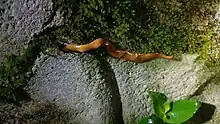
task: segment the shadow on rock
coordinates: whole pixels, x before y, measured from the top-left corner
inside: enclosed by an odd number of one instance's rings
[[[47,102],[48,101],[42,102],[32,100],[28,102],[22,102],[22,106],[20,107],[13,104],[4,104],[0,103],[0,123],[3,124],[27,124],[69,124],[69,115],[66,111],[62,110],[57,106],[53,103]]]
[[[212,117],[215,111],[216,107],[213,105],[205,103],[202,103],[201,107],[200,108],[196,113],[188,122],[188,124],[201,124],[206,122],[210,120],[211,118],[212,120]]]
[[[22,89],[15,90],[16,94],[15,94],[17,99],[16,100],[14,103],[19,106],[21,106],[21,103],[19,102],[24,101],[31,101],[31,98],[29,94],[26,90]]]
[[[114,115],[114,119],[112,120],[116,120],[112,123],[117,124],[124,124],[122,113],[122,106],[121,99],[118,86],[115,76],[115,75],[110,65],[106,60],[105,58],[101,57],[98,55],[97,54],[97,58],[101,64],[101,68],[104,70],[103,73],[104,78],[108,84],[110,92],[112,96],[111,100],[112,102],[112,103],[111,107],[113,108],[113,112],[112,115]]]

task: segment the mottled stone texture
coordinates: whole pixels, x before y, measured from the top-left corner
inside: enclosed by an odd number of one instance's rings
[[[25,43],[26,43],[31,39],[33,34],[41,31],[43,27],[43,25],[47,20],[50,16],[52,12],[52,4],[51,0],[1,0],[0,3],[0,30],[0,53],[1,59],[0,57],[0,62],[2,62],[4,54],[5,55],[12,54],[10,53],[16,54],[20,53],[23,48]]]
[[[48,55],[43,54],[37,59],[34,67],[35,75],[29,82],[29,92],[32,98],[42,101],[52,102],[63,111],[67,112],[70,117],[68,121],[74,124],[134,124],[137,119],[152,112],[151,107],[151,103],[146,92],[148,90],[158,91],[164,93],[171,99],[177,99],[188,98],[195,95],[201,87],[206,86],[198,98],[203,102],[207,102],[219,106],[219,85],[211,83],[208,85],[203,85],[210,81],[212,75],[202,63],[198,64],[196,61],[197,55],[182,55],[182,61],[155,60],[147,63],[138,64],[115,59],[110,57],[99,57],[89,54],[81,54],[75,53],[73,54],[64,54],[53,57]],[[25,44],[33,38],[32,36],[48,27],[62,23],[62,15],[57,11],[58,16],[51,20],[53,22],[47,22],[53,12],[53,3],[49,0],[0,0],[0,24],[1,28],[0,37],[0,63],[5,55],[12,53],[17,54],[22,50]],[[54,115],[47,114],[44,116],[39,116],[36,120],[44,119],[46,116],[48,120],[53,120]],[[218,106],[215,118],[209,123],[214,124],[218,123],[217,119],[219,116],[219,108]],[[13,109],[15,111],[28,111],[32,106],[24,104],[29,109]],[[15,116],[8,113],[11,109],[6,109],[4,115]],[[44,112],[53,113],[53,108]],[[12,119],[5,116],[8,121]],[[59,122],[59,117],[58,120],[50,123]],[[44,108],[44,105],[40,104],[39,105]],[[66,114],[60,112],[62,116]],[[21,122],[24,119],[22,115]],[[61,120],[60,123],[66,123]],[[20,123],[14,121],[11,123]],[[46,21],[48,25],[44,25]],[[32,111],[27,115],[31,115]],[[31,118],[33,116],[27,116]]]
[[[110,123],[115,124],[119,124],[123,123],[122,120],[121,110],[122,112],[120,97],[118,89],[114,75],[112,75],[111,71],[106,71],[105,67],[97,59],[90,55],[82,54],[74,54],[67,56],[58,56],[58,58],[48,57],[44,59],[36,73],[36,75],[30,82],[30,88],[33,96],[38,97],[38,99],[43,99],[53,101],[58,105],[64,109],[69,111],[72,116],[71,123],[88,124],[108,124]]]
[[[173,61],[161,60],[157,60],[147,63],[140,64],[136,64],[128,62],[115,61],[115,60],[111,61],[112,67],[115,73],[118,84],[119,90],[121,96],[124,119],[125,122],[131,124],[133,119],[139,118],[143,116],[152,111],[150,105],[149,99],[146,93],[147,90],[157,91],[161,92],[165,94],[171,99],[175,100],[176,99],[188,98],[189,96],[193,95],[196,90],[204,83],[208,80],[211,76],[209,72],[204,72],[205,66],[200,65],[195,63],[196,55],[183,55],[182,61]]]
[[[216,108],[214,115],[213,115],[211,120],[205,123],[208,124],[218,124],[220,120],[220,106],[219,99],[220,101],[219,94],[220,85],[219,83],[219,78],[220,78],[218,74],[218,77],[216,77],[218,80],[213,81],[212,79],[211,82],[205,87],[204,88],[202,92],[200,92],[196,97],[195,95],[195,99],[197,99],[204,102],[208,104],[214,105]],[[206,114],[208,114],[207,112]]]
[[[220,4],[217,10],[217,13],[215,15],[215,19],[219,20],[218,21],[218,23],[216,31],[219,35],[220,33]]]
[[[217,71],[211,79],[204,85],[206,86],[202,86],[199,91],[194,97],[199,100],[204,102],[215,106],[216,108],[216,110],[211,120],[205,123],[208,124],[219,124],[220,120],[220,96],[219,98],[220,90],[220,81],[219,83],[220,76],[219,67],[215,67],[215,68]],[[220,34],[220,6],[219,6],[216,13],[215,18],[216,19],[218,20],[218,24],[216,30],[217,33]],[[220,49],[216,50],[216,55],[219,55],[220,51],[219,53]],[[219,38],[217,42],[219,46],[219,43],[220,39]]]
[[[22,102],[23,105],[20,107],[13,104],[1,104],[0,102],[0,123],[3,124],[68,124],[68,117],[65,112],[59,109],[59,107],[54,104],[49,103],[46,101],[41,101]]]
[[[135,120],[143,116],[152,112],[148,96],[146,93],[147,90],[150,90],[162,92],[172,99],[188,98],[196,92],[198,88],[210,78],[211,73],[204,71],[206,70],[205,66],[200,65],[195,62],[197,55],[183,55],[183,61],[155,60],[149,63],[137,64],[130,62],[126,62],[109,57],[108,61],[103,61],[104,59],[97,58],[88,54],[72,54],[67,57],[63,55],[56,58],[44,56],[37,70],[36,75],[31,81],[30,85],[31,91],[33,96],[38,97],[38,99],[42,99],[54,101],[60,106],[68,110],[74,115],[74,122],[83,123],[101,123],[110,122],[118,123],[120,122],[113,119],[119,119],[123,115],[124,122],[127,124],[135,123]]]

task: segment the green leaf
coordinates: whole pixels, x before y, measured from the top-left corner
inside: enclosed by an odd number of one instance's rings
[[[150,97],[153,102],[154,113],[160,118],[162,118],[160,119],[166,118],[166,112],[168,108],[169,110],[168,104],[165,102],[167,102],[167,98],[164,94],[156,92],[148,91]]]
[[[200,107],[201,105],[199,102],[191,100],[180,100],[176,101],[171,104],[171,108],[169,112],[167,112],[166,117],[167,118],[163,118],[164,121],[168,123],[182,123],[190,119],[196,112]]]
[[[163,105],[164,107],[164,111],[165,109],[164,113],[168,113],[166,112],[170,111],[171,107],[171,105],[170,107],[171,102],[167,100]]]
[[[165,124],[167,123],[163,122],[164,121],[159,118],[154,114],[148,117],[146,117],[142,118],[140,121],[139,120],[137,124]]]

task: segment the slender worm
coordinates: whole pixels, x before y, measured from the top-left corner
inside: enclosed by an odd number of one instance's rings
[[[148,53],[144,54],[140,53],[133,53],[126,51],[121,50],[117,50],[115,47],[109,40],[101,38],[99,38],[95,40],[88,44],[83,45],[79,45],[71,43],[66,45],[62,48],[63,51],[68,52],[85,52],[96,49],[100,47],[105,47],[105,48],[110,55],[116,58],[121,59],[128,61],[136,62],[137,63],[141,63],[150,61],[154,59],[159,59],[157,58],[171,60],[173,59],[173,56],[167,56],[163,54],[157,53]]]

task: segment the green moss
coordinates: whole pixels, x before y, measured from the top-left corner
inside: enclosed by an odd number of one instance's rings
[[[32,73],[31,69],[34,62],[39,52],[39,47],[37,46],[29,46],[28,48],[24,50],[23,54],[19,55],[11,55],[6,57],[5,62],[0,67],[0,98],[2,102],[16,102],[22,99],[21,96],[25,94],[21,94],[23,91],[24,85],[25,87],[27,83],[27,79],[30,78]]]
[[[33,66],[36,59],[40,53],[45,51],[49,48],[54,50],[54,48],[57,48],[56,39],[55,35],[53,35],[52,31],[57,30],[54,28],[49,28],[44,31],[40,32],[38,36],[34,36],[34,39],[30,41],[26,48],[25,48],[21,54],[15,55],[11,55],[4,57],[6,58],[4,63],[0,66],[0,102],[12,102],[18,104],[19,104],[20,101],[25,99],[29,97],[27,93],[24,89],[30,79],[33,75],[32,70],[32,66]]]
[[[206,29],[199,29],[204,26],[204,22],[209,20],[208,17],[212,15],[217,4],[216,0],[184,1],[170,0],[165,2],[160,0],[144,2],[144,0],[140,1],[123,0],[119,1],[114,0],[112,1],[101,1],[91,0],[75,3],[66,4],[67,1],[54,2],[58,6],[62,6],[62,9],[65,13],[66,26],[57,31],[58,36],[63,36],[79,43],[88,43],[99,37],[107,37],[112,40],[117,45],[123,49],[140,52],[162,52],[166,54],[185,53],[194,53],[199,51],[207,41],[208,37],[211,37],[210,32]],[[209,31],[213,28],[208,24]]]
[[[204,63],[208,66],[212,68],[216,68],[214,67],[219,66],[220,68],[220,45],[218,39],[215,38],[217,37],[212,37],[212,40],[211,40],[203,45],[203,46],[200,52],[200,60],[205,60],[206,63]]]

